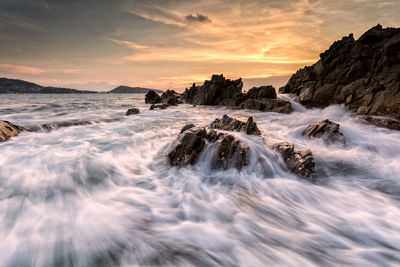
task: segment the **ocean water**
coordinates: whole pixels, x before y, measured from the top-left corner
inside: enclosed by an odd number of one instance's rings
[[[33,130],[25,132],[0,145],[0,266],[135,266],[139,265],[188,266],[344,266],[348,265],[369,266],[391,266],[400,264],[400,132],[379,128],[361,123],[342,106],[308,110],[293,102],[295,112],[289,115],[230,109],[222,107],[193,106],[185,104],[163,110],[150,111],[141,94],[100,94],[96,95],[0,95],[0,120],[7,120]],[[189,122],[204,127],[224,114],[243,120],[252,115],[266,140],[272,142],[285,141],[295,144],[296,149],[311,149],[315,157],[318,179],[315,183],[297,177],[287,172],[280,157],[266,146],[261,138],[238,133],[233,134],[248,144],[252,151],[249,165],[240,172],[236,170],[218,171],[212,169],[210,160],[215,152],[211,147],[205,148],[195,165],[179,169],[167,165],[166,153],[182,127]],[[347,142],[346,146],[325,144],[317,140],[303,139],[301,134],[308,124],[326,118],[340,123]],[[139,115],[125,116],[126,109],[137,106],[141,111]],[[73,121],[86,124],[59,128],[60,123]],[[39,125],[51,122],[53,131],[42,130]]]

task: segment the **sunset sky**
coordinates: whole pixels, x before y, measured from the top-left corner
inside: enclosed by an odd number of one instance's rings
[[[155,1],[115,0],[0,0],[0,76],[23,79],[45,85],[60,86],[93,90],[107,90],[121,84],[126,85],[166,89],[171,88],[180,90],[195,82],[203,81],[215,73],[231,78],[244,77],[245,87],[264,84],[282,85],[298,68],[314,63],[333,41],[351,33],[357,38],[368,29],[380,23],[385,27],[400,27],[400,1],[356,0],[352,1],[298,0],[279,1],[275,0],[254,1],[220,0],[161,0]]]

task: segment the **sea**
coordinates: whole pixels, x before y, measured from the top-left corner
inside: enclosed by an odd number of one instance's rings
[[[288,96],[278,96],[291,102],[295,111],[290,114],[231,109],[226,107],[181,105],[169,107],[164,110],[149,110],[149,105],[144,103],[144,94],[0,94],[0,119],[24,126],[28,130],[0,144],[0,266],[291,266],[400,266],[400,132],[376,127],[362,122],[343,106],[337,105],[322,109],[306,109]],[[262,133],[261,137],[237,133],[231,134],[249,145],[251,151],[248,165],[239,171],[235,169],[217,170],[213,168],[212,159],[216,152],[208,146],[203,150],[195,164],[181,168],[169,166],[166,155],[183,126],[189,123],[207,127],[215,118],[220,118],[225,114],[244,121],[252,115]],[[289,173],[278,154],[270,149],[266,142],[285,142],[293,143],[298,150],[310,149],[315,157],[317,177],[313,182]],[[302,132],[308,125],[323,118],[339,123],[347,144],[326,144],[320,140],[303,138]],[[135,106],[140,109],[140,114],[125,116],[126,110]],[[43,129],[43,123],[51,126]]]

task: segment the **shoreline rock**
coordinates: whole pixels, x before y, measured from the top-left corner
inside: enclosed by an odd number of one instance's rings
[[[345,139],[343,134],[340,130],[340,125],[327,119],[325,120],[321,120],[311,124],[303,131],[302,135],[309,138],[318,138],[322,139],[325,143],[338,143],[345,144]]]
[[[246,123],[230,117],[226,115],[223,115],[222,119],[216,119],[210,124],[210,128],[213,129],[217,129],[229,131],[244,132],[247,134],[261,135],[261,133],[253,119],[253,117],[249,117]]]
[[[138,108],[134,107],[132,108],[127,110],[126,115],[127,116],[137,114],[141,113],[140,112],[140,110]]]
[[[25,130],[24,127],[17,125],[14,124],[8,121],[0,121],[0,142],[3,142],[8,140],[9,138],[17,136],[19,133]]]
[[[145,95],[145,103],[148,104],[156,104],[161,103],[161,98],[155,91],[151,90]]]

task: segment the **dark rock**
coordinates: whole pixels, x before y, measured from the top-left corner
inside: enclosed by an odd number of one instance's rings
[[[169,163],[174,166],[185,166],[189,164],[193,164],[196,160],[198,155],[202,150],[205,144],[205,138],[207,133],[204,127],[193,127],[188,129],[181,133],[175,141],[170,152],[167,155]]]
[[[213,75],[211,81],[205,81],[202,86],[197,86],[194,84],[182,94],[183,99],[188,103],[195,105],[214,105],[229,106],[234,108],[247,109],[251,109],[268,112],[290,113],[293,111],[290,102],[277,99],[275,88],[271,86],[252,87],[247,93],[242,93],[242,88],[243,84],[241,79],[232,81],[223,77],[223,75]]]
[[[152,90],[150,90],[145,96],[145,103],[148,104],[154,104],[161,103],[161,99],[159,95],[155,92]]]
[[[225,170],[229,168],[235,168],[239,170],[244,166],[248,165],[248,159],[249,149],[248,145],[240,141],[233,136],[228,134],[217,135],[217,143],[220,142],[219,145],[216,164],[217,168],[221,168]],[[213,133],[212,136],[216,136]],[[210,140],[215,140],[214,138]]]
[[[279,90],[283,93],[291,93],[299,96],[300,103],[309,107],[325,107],[330,105],[343,103],[350,109],[361,115],[378,116],[389,116],[395,119],[400,120],[400,28],[383,28],[379,24],[362,35],[358,40],[354,40],[352,34],[333,43],[329,49],[320,55],[320,60],[313,65],[299,70],[292,76],[286,85]]]
[[[153,104],[150,106],[150,110],[153,110],[158,108],[159,109],[165,109],[170,106],[166,104]]]
[[[289,171],[295,174],[305,178],[313,178],[316,176],[315,165],[315,161],[311,151],[310,150],[296,151],[294,149],[294,145],[286,142],[282,142],[280,143],[273,144],[272,148],[280,153]]]
[[[275,112],[280,113],[289,114],[294,111],[290,103],[290,102],[278,99],[248,99],[237,105],[238,109],[249,109],[267,112]]]
[[[182,103],[182,100],[180,94],[177,93],[173,90],[168,90],[162,94],[160,100],[161,98],[161,102],[164,104],[172,106],[177,105]]]
[[[0,142],[3,142],[7,140],[11,137],[17,136],[18,134],[24,130],[24,129],[22,126],[16,125],[10,122],[6,121],[0,121]]]
[[[359,118],[362,120],[371,124],[373,124],[379,127],[387,128],[393,130],[400,130],[400,121],[398,120],[393,119],[385,117],[367,116],[360,116]]]
[[[180,134],[189,129],[194,127],[196,126],[192,124],[188,124],[184,126],[181,130]]]
[[[128,109],[126,113],[126,116],[135,114],[139,114],[140,112],[141,111],[137,108],[130,108],[132,109]]]
[[[325,120],[321,120],[309,125],[303,132],[302,135],[311,138],[320,138],[324,140],[324,142],[329,143],[340,143],[345,144],[345,139],[343,134],[340,130],[340,125],[327,119]]]
[[[213,129],[217,129],[229,131],[235,131],[239,132],[242,131],[248,134],[261,135],[261,133],[257,126],[258,125],[254,122],[252,117],[249,117],[247,122],[246,123],[230,117],[226,115],[225,115],[220,119],[216,119],[210,124],[210,128]]]

